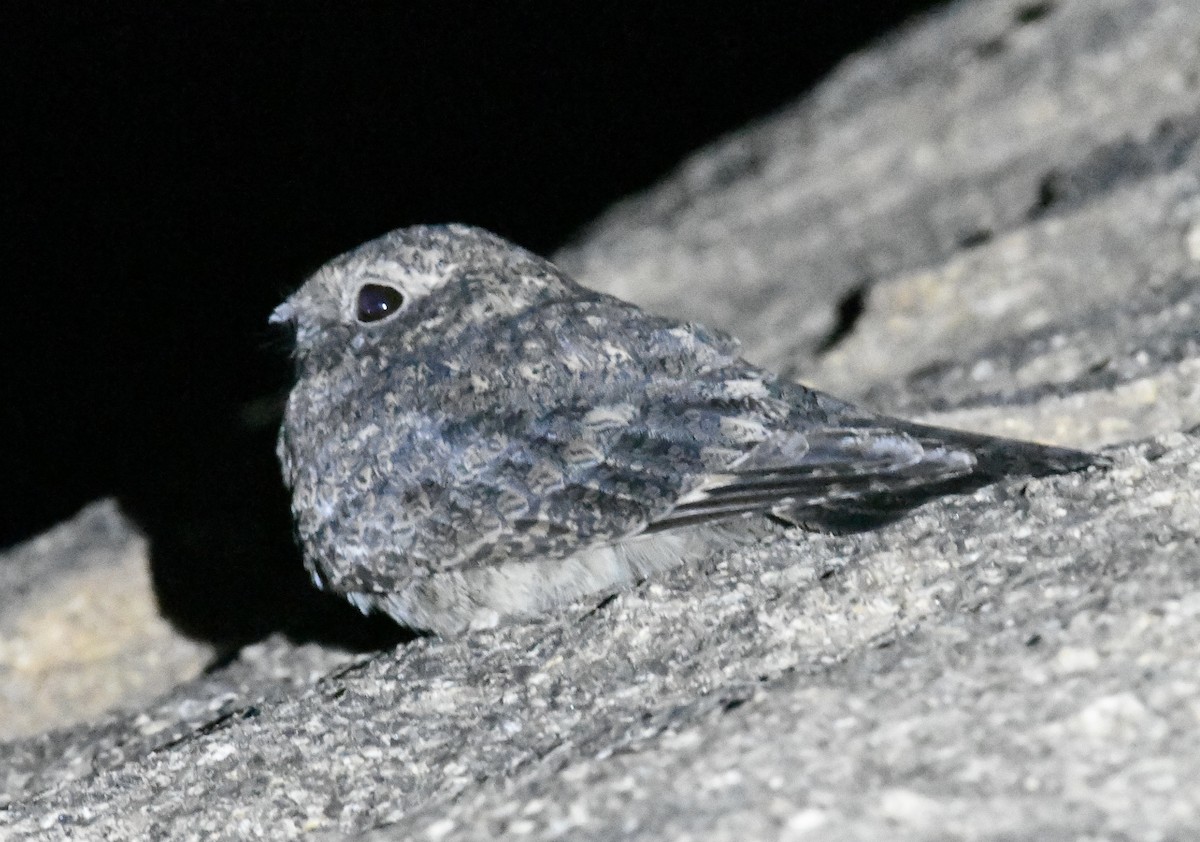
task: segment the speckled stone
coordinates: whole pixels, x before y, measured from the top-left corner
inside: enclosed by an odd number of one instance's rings
[[[138,709],[179,683],[197,676],[213,654],[210,648],[182,637],[159,614],[150,576],[146,540],[110,500],[88,506],[70,521],[0,556],[0,740],[28,736],[54,728],[91,721],[112,708]]]
[[[792,368],[803,380],[893,412],[1090,446],[1111,443],[1112,470],[1006,484],[928,506],[898,525],[859,537],[793,537],[775,532],[658,578],[600,607],[582,606],[556,617],[448,641],[429,639],[335,667],[277,640],[262,661],[241,659],[151,707],[156,736],[143,736],[136,715],[0,746],[8,803],[0,812],[0,836],[153,839],[337,838],[485,840],[505,834],[533,839],[1172,840],[1200,834],[1200,447],[1196,383],[1200,197],[1195,156],[1200,96],[1200,6],[1183,0],[974,0],[953,4],[843,65],[810,98],[695,155],[657,188],[614,209],[561,258],[583,280],[669,314],[696,318],[744,337],[755,361]],[[292,682],[263,678],[292,659],[315,665]]]

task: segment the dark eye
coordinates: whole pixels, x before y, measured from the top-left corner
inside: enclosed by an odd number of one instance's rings
[[[382,320],[398,311],[404,302],[404,297],[399,291],[390,286],[374,284],[366,284],[359,290],[357,305],[357,317],[359,321],[366,323]]]

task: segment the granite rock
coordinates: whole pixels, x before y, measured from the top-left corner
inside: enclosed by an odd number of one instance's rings
[[[91,721],[114,707],[140,708],[182,681],[195,677],[212,657],[211,649],[181,636],[159,615],[150,574],[146,540],[108,499],[89,506],[70,521],[0,556],[0,740],[29,736],[60,726]]]
[[[1114,466],[1075,475],[1006,483],[929,505],[888,529],[853,537],[795,535],[773,529],[600,604],[455,640],[424,638],[387,652],[356,657],[272,639],[136,711],[3,744],[0,765],[8,773],[0,836],[99,838],[347,838],[473,840],[508,834],[537,839],[1173,839],[1200,833],[1200,428],[1200,151],[1200,7],[1182,0],[962,0],[851,59],[806,99],[697,153],[658,187],[613,209],[559,257],[585,281],[662,311],[701,319],[743,336],[749,355],[846,397],[931,421],[1106,450]]]

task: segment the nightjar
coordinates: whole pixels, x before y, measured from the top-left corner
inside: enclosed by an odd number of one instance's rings
[[[700,552],[715,528],[726,529],[738,518],[764,516],[809,530],[850,531],[880,526],[936,495],[969,490],[1010,475],[1036,475],[1080,469],[1098,461],[1087,453],[925,426],[873,413],[776,376],[740,358],[737,341],[715,330],[649,314],[628,303],[583,288],[546,260],[476,227],[416,226],[389,233],[327,263],[276,309],[270,320],[293,327],[298,380],[288,399],[277,447],[307,568],[318,586],[342,594],[364,612],[378,610],[411,627],[449,633],[539,612],[629,583]]]

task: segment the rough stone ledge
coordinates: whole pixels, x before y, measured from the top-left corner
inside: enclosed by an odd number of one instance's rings
[[[505,833],[533,838],[1174,839],[1200,834],[1200,588],[1200,390],[1196,319],[1200,281],[1200,6],[1183,0],[963,0],[849,61],[809,98],[698,153],[654,190],[614,208],[559,257],[588,282],[658,309],[701,319],[743,337],[749,355],[877,408],[990,431],[1108,449],[1113,468],[1045,480],[1013,481],[930,505],[890,528],[858,537],[798,536],[769,530],[602,604],[460,640],[426,639],[366,658],[271,639],[227,665],[94,722],[0,743],[0,837],[228,839],[375,834],[375,838],[484,839]],[[0,620],[24,607],[0,602]]]

